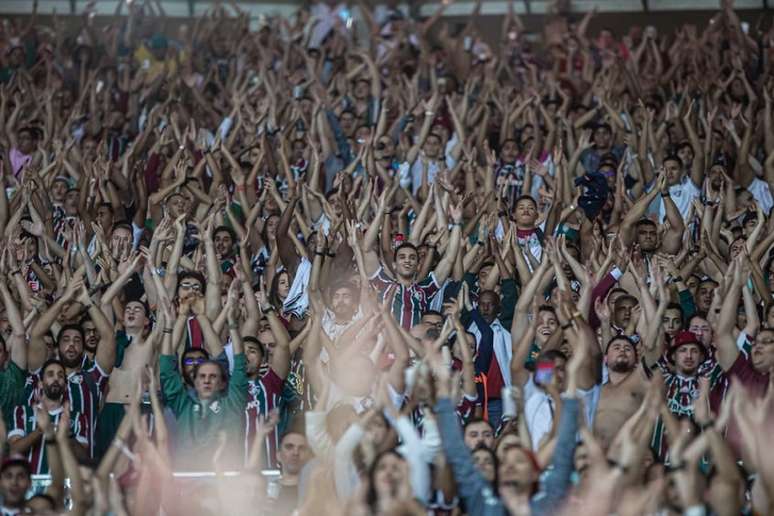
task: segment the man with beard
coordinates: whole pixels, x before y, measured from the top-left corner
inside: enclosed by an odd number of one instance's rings
[[[94,363],[96,351],[99,344],[99,334],[96,326],[88,317],[84,317],[80,322],[80,325],[84,333],[84,362],[90,364]]]
[[[639,408],[647,390],[648,379],[644,370],[639,366],[635,343],[628,337],[624,335],[619,335],[612,338],[608,344],[605,354],[605,358],[608,374],[607,381],[602,386],[594,418],[593,432],[603,449],[607,449],[622,426]]]
[[[14,410],[11,422],[11,428],[8,434],[8,442],[12,453],[26,454],[32,469],[32,474],[49,474],[49,469],[44,438],[44,430],[39,426],[35,411],[36,407],[47,412],[53,425],[57,425],[64,409],[65,394],[67,386],[66,367],[61,361],[53,359],[46,362],[41,369],[40,381],[35,394],[35,403],[18,405]],[[71,447],[76,454],[84,457],[88,457],[88,444],[87,424],[84,414],[80,413],[72,417],[70,421],[70,431],[73,442]]]
[[[220,262],[222,272],[228,272],[233,266],[235,260],[234,251],[234,244],[236,240],[236,236],[233,230],[226,226],[218,226],[213,232],[213,240],[215,248],[215,252]]]
[[[340,282],[332,286],[329,291],[330,294],[328,306],[323,315],[322,321],[323,329],[329,338],[334,341],[353,323],[362,317],[359,308],[359,290],[352,282]]]
[[[39,369],[49,353],[44,338],[45,334],[53,325],[64,306],[77,298],[78,302],[88,309],[88,315],[97,327],[100,343],[95,354],[94,364],[84,367],[84,346],[85,336],[82,326],[75,324],[63,325],[58,332],[56,340],[58,356],[65,369],[68,382],[66,390],[74,420],[81,413],[85,418],[85,429],[89,445],[89,451],[92,455],[98,410],[116,360],[116,350],[114,329],[100,308],[99,302],[93,302],[81,278],[70,282],[61,298],[42,313],[32,327],[28,356],[28,368],[32,374],[28,377],[27,384],[28,403],[32,403],[34,393],[41,380]]]
[[[246,418],[245,451],[247,457],[250,452],[260,418],[266,418],[272,410],[279,409],[282,396],[283,383],[290,370],[289,334],[263,292],[259,296],[260,308],[266,316],[275,342],[272,353],[268,353],[265,345],[255,338],[248,336],[243,338],[248,382],[248,395],[245,413]],[[276,426],[266,437],[263,455],[272,467],[276,466],[276,454],[279,444],[279,436]],[[267,359],[269,368],[262,367]]]

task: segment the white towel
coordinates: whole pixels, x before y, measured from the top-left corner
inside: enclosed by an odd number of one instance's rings
[[[498,318],[490,325],[493,332],[493,350],[503,378],[506,386],[511,386],[511,381],[510,366],[512,355],[512,346],[510,333],[504,328]],[[480,345],[482,334],[474,321],[467,330],[474,335],[476,339],[477,348]]]
[[[283,305],[283,313],[295,315],[297,318],[301,318],[308,308],[309,302],[307,287],[310,281],[312,266],[311,262],[307,258],[302,257],[297,269],[287,297]]]

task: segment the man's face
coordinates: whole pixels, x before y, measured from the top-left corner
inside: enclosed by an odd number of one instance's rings
[[[0,494],[2,494],[4,505],[12,507],[19,507],[23,504],[27,492],[32,484],[28,470],[21,465],[11,465],[6,467],[0,476]]]
[[[179,193],[169,197],[166,203],[166,206],[172,218],[175,219],[183,215],[189,215],[189,211],[192,203],[190,199],[186,195]]]
[[[95,353],[99,344],[100,336],[98,332],[94,323],[90,320],[87,320],[82,323],[82,327],[84,332],[84,349],[91,353]]]
[[[627,373],[634,369],[637,363],[637,359],[635,350],[631,343],[625,339],[616,339],[609,346],[606,354],[606,358],[608,367],[611,371],[619,373]]]
[[[496,319],[499,314],[499,300],[496,294],[492,292],[485,292],[480,296],[479,303],[479,310],[484,320],[491,324]]]
[[[713,332],[712,327],[706,319],[695,315],[690,322],[688,330],[696,335],[700,342],[706,346],[709,346],[713,338]]]
[[[77,330],[68,328],[62,332],[58,344],[60,359],[66,367],[74,368],[78,366],[82,363],[83,353],[83,340],[81,335]]]
[[[189,351],[184,357],[182,362],[183,366],[183,377],[187,384],[193,385],[194,383],[193,373],[197,365],[201,364],[207,360],[206,355],[200,351]]]
[[[543,310],[538,313],[538,322],[536,330],[537,334],[537,339],[541,342],[546,342],[556,331],[559,325],[556,315],[552,312],[547,310]]]
[[[64,368],[58,364],[50,364],[43,373],[42,380],[42,388],[45,395],[49,400],[57,401],[61,400],[65,392],[66,386],[66,374]]]
[[[596,145],[597,149],[605,149],[609,148],[611,140],[611,132],[605,127],[601,127],[594,130],[593,140]]]
[[[671,337],[675,335],[679,331],[682,329],[682,325],[681,314],[679,310],[675,309],[667,309],[664,313],[662,320],[662,324],[667,335]]]
[[[260,346],[253,342],[248,341],[244,343],[244,350],[247,363],[246,367],[248,376],[253,376],[258,373],[260,367],[263,362],[263,353]]]
[[[30,131],[25,130],[18,132],[17,139],[19,151],[25,154],[31,154],[35,149],[35,140],[32,135]]]
[[[688,376],[695,374],[704,359],[704,351],[695,343],[681,345],[674,353],[675,364],[677,372],[683,375]]]
[[[693,152],[691,147],[687,145],[683,145],[678,150],[677,154],[686,169],[690,168],[693,160]]]
[[[672,159],[665,161],[664,166],[668,185],[671,186],[678,184],[681,178],[682,174],[682,163]]]
[[[355,119],[353,114],[349,112],[345,112],[340,115],[339,123],[343,133],[347,136],[351,136],[353,134],[355,127]]]
[[[524,450],[518,447],[511,447],[505,453],[503,459],[498,468],[498,480],[501,485],[507,485],[530,486],[537,481],[538,472],[536,472],[533,464],[526,454]]]
[[[629,297],[622,297],[615,302],[614,323],[620,328],[625,328],[630,323],[633,309],[637,304],[636,300]]]
[[[473,450],[472,456],[473,462],[475,467],[488,482],[493,483],[495,479],[495,464],[491,452],[482,449]]]
[[[276,340],[273,333],[269,327],[260,331],[257,335],[257,340],[263,345],[266,352],[267,357],[263,357],[267,360],[271,358],[273,354],[274,349],[276,346]]]
[[[51,192],[51,197],[54,202],[62,203],[64,200],[67,192],[68,186],[64,180],[58,179],[53,182]]]
[[[192,277],[187,277],[180,282],[178,289],[178,296],[181,301],[191,299],[196,296],[201,295],[203,290],[201,282],[197,279]]]
[[[652,252],[656,250],[658,246],[658,234],[656,226],[651,224],[642,224],[638,226],[637,233],[637,239],[642,251],[647,252]]]
[[[407,279],[413,278],[417,271],[418,263],[418,256],[417,251],[409,247],[404,247],[397,251],[395,260],[397,273],[401,277]]]
[[[518,227],[525,229],[529,229],[533,228],[538,215],[536,205],[533,200],[525,198],[518,201],[515,207],[515,217]]]
[[[214,242],[215,250],[218,256],[222,258],[229,257],[233,249],[233,240],[230,233],[224,230],[216,233],[213,238]]]
[[[770,330],[764,330],[755,337],[751,352],[751,361],[753,366],[758,372],[763,373],[774,374],[774,331]]]
[[[441,141],[439,137],[434,134],[430,134],[427,138],[423,147],[424,152],[426,156],[430,159],[438,159],[441,154]]]
[[[0,307],[0,335],[6,340],[11,336],[12,330],[5,307]]]
[[[209,400],[218,394],[223,388],[224,383],[220,367],[216,364],[212,363],[204,363],[199,366],[194,379],[194,386],[200,400]]]
[[[137,301],[131,301],[125,306],[124,313],[124,325],[126,329],[141,330],[144,328],[148,321],[144,305]]]
[[[66,214],[70,216],[74,216],[78,214],[79,202],[79,189],[71,189],[66,193],[65,198],[63,204],[63,208]]]
[[[442,316],[434,313],[430,313],[422,316],[420,323],[425,325],[427,329],[434,329],[440,332],[443,326],[444,321]]]
[[[130,251],[132,243],[132,233],[129,229],[122,227],[118,227],[113,230],[111,237],[111,253],[114,258],[118,260],[121,256],[121,254],[125,249]]]
[[[491,450],[494,444],[494,433],[490,425],[487,422],[481,421],[469,424],[465,427],[464,436],[465,445],[471,450],[475,449],[482,444]]]
[[[298,433],[293,432],[286,435],[282,440],[277,456],[278,461],[281,465],[283,474],[298,475],[303,467],[309,459],[311,455],[305,436]]]
[[[510,164],[514,163],[518,155],[518,148],[517,143],[513,140],[509,140],[504,143],[501,149],[500,156],[502,163],[506,164]]]
[[[112,227],[113,223],[113,214],[109,207],[102,205],[97,210],[97,216],[98,222],[102,228],[108,228]]]
[[[331,297],[331,308],[335,315],[343,320],[348,320],[353,317],[357,308],[354,295],[351,289],[346,287],[341,287],[334,291]]]

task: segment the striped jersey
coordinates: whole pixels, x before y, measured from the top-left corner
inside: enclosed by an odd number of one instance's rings
[[[433,272],[425,278],[408,286],[404,286],[389,276],[381,266],[370,281],[379,294],[381,301],[390,300],[390,304],[393,315],[403,328],[408,329],[419,323],[422,313],[428,310],[431,302],[440,289]]]
[[[11,420],[11,428],[8,434],[8,438],[17,437],[23,438],[37,429],[37,420],[34,409],[30,404],[15,406]],[[46,475],[50,473],[47,459],[43,434],[39,440],[31,446],[27,453],[28,459],[32,469],[32,474]],[[70,430],[75,440],[88,447],[88,440],[85,416],[81,414],[72,413],[70,423]],[[62,412],[62,407],[49,412],[52,425],[58,425]]]
[[[101,405],[102,397],[106,392],[109,376],[94,362],[89,368],[73,372],[68,375],[67,393],[72,417],[76,419],[76,414],[82,414],[85,418],[84,424],[88,441],[88,445],[90,456],[94,457],[94,440],[96,433],[96,422]],[[38,370],[28,376],[26,386],[27,404],[32,405],[35,391],[40,381],[40,371]]]
[[[267,372],[256,380],[251,380],[248,384],[248,398],[245,410],[245,440],[244,447],[246,460],[250,454],[257,429],[259,417],[265,417],[268,413],[282,405],[281,400],[283,381],[270,367]],[[263,456],[269,467],[276,467],[276,452],[279,446],[279,436],[276,426],[271,433],[265,438]]]
[[[694,402],[699,396],[699,377],[704,376],[710,379],[710,393],[723,384],[725,379],[724,372],[715,359],[711,357],[701,364],[697,374],[689,377],[683,376],[672,371],[669,362],[663,356],[658,360],[657,365],[664,379],[666,406],[674,416],[694,416]],[[660,416],[656,423],[651,441],[651,446],[661,461],[665,460],[668,452],[667,443],[665,438],[666,428]]]

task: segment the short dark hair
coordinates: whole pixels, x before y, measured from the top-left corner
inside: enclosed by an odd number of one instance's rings
[[[657,225],[653,220],[645,218],[643,218],[638,221],[637,221],[635,225],[638,229],[642,226],[650,226],[658,228],[657,227]]]
[[[536,201],[531,195],[527,194],[523,194],[515,199],[513,206],[516,206],[520,201],[524,200],[528,200],[531,201],[537,208],[537,203]]]
[[[223,225],[216,227],[213,231],[213,236],[218,233],[226,231],[234,242],[237,240],[236,234],[233,229],[225,225]]]
[[[128,230],[132,235],[133,233],[133,227],[131,223],[131,222],[125,220],[121,220],[114,223],[112,228],[111,229],[111,234],[118,229],[124,229]]]
[[[40,375],[42,378],[47,368],[53,365],[57,365],[61,367],[66,372],[66,368],[64,365],[59,359],[55,358],[51,358],[46,360],[40,369]]]
[[[223,364],[216,360],[208,359],[195,365],[192,373],[192,379],[196,377],[200,368],[205,365],[212,364],[216,365],[221,375],[221,377],[225,382],[227,379],[227,372],[224,367]]]
[[[266,357],[267,355],[266,349],[263,343],[262,343],[254,336],[249,335],[242,337],[243,344],[251,343],[256,345],[259,349],[263,357]]]
[[[483,418],[479,417],[471,417],[469,420],[464,423],[463,428],[463,433],[467,428],[468,426],[479,423],[484,423],[489,426],[492,431],[494,431],[495,430],[491,423],[487,420]]]
[[[397,253],[401,250],[407,248],[409,248],[413,250],[418,254],[418,250],[416,246],[409,242],[405,242],[396,247],[393,256],[394,259],[397,258]]]
[[[566,362],[568,359],[567,355],[561,351],[557,349],[550,349],[540,354],[537,361],[539,362],[544,361],[548,361],[553,362],[558,359],[562,359]]]
[[[82,326],[79,324],[66,324],[61,327],[57,335],[56,342],[57,347],[58,347],[61,339],[65,331],[72,330],[77,331],[80,335],[83,342],[85,339],[85,335]]]
[[[674,154],[670,154],[663,158],[662,163],[663,164],[664,164],[669,161],[674,161],[680,165],[684,165],[680,157]]]
[[[206,284],[206,281],[203,275],[197,271],[182,271],[178,276],[177,289],[179,289],[180,285],[184,280],[189,279],[194,279],[200,282],[203,288]]]

